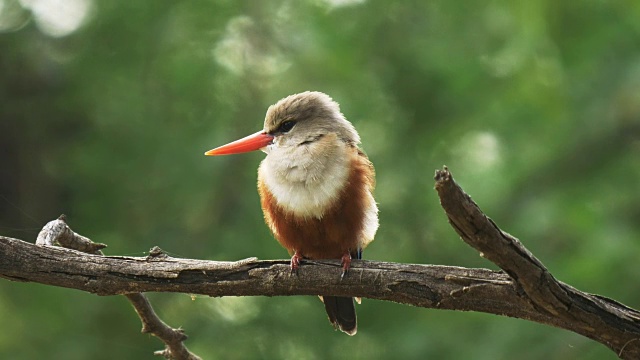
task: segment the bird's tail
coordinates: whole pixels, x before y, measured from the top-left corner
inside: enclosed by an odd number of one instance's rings
[[[354,299],[349,297],[341,297],[325,296],[321,298],[323,302],[330,321],[335,327],[349,335],[354,336],[357,331],[357,322]]]

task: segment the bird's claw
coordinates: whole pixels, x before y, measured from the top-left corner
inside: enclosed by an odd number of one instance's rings
[[[296,252],[291,258],[290,264],[291,274],[293,274],[297,275],[299,266],[300,266],[300,260],[303,258]]]
[[[351,262],[351,256],[349,252],[347,252],[342,256],[341,261],[342,266],[343,270],[341,276],[341,280],[343,279],[348,272],[350,268]]]

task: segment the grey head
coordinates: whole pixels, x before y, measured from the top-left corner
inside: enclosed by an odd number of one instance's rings
[[[351,123],[345,119],[344,115],[340,111],[339,105],[329,96],[321,92],[310,91],[291,95],[282,99],[267,109],[264,125],[264,131],[275,136],[274,142],[276,146],[284,148],[311,144],[330,134],[335,134],[338,139],[351,146],[357,146],[360,142],[360,137]]]

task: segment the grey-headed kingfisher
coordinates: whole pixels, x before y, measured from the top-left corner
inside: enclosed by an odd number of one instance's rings
[[[348,270],[352,258],[360,259],[363,250],[373,239],[378,227],[378,209],[372,194],[375,183],[375,175],[373,165],[359,147],[360,137],[351,123],[345,119],[337,103],[324,93],[308,91],[283,98],[267,110],[263,130],[256,133],[206,152],[205,155],[226,155],[261,150],[267,154],[258,169],[258,189],[265,220],[277,240],[291,255],[291,268],[293,272],[299,267],[301,259],[341,259],[344,273]],[[349,335],[355,335],[357,327],[354,299],[346,297],[323,296],[326,311],[332,324]]]

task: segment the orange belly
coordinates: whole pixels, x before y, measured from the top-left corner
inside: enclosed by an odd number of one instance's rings
[[[265,184],[259,178],[258,185],[262,207],[267,224],[280,244],[291,254],[297,252],[300,256],[311,259],[323,259],[340,258],[348,252],[355,258],[363,239],[365,209],[369,206],[367,193],[372,186],[373,172],[369,162],[365,159],[354,159],[348,180],[337,201],[329,205],[321,218],[298,216],[280,206]]]

